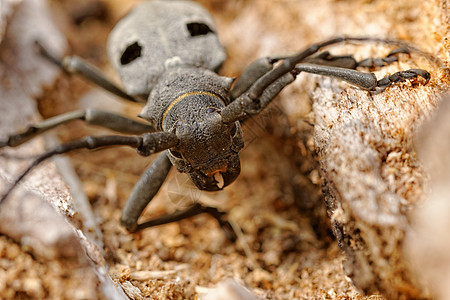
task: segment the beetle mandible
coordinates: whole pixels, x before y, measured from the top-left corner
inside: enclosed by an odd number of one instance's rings
[[[91,109],[75,111],[60,115],[29,126],[25,131],[10,136],[0,143],[0,147],[15,147],[45,131],[72,120],[80,119],[91,125],[97,125],[128,135],[90,136],[58,146],[37,158],[30,167],[21,174],[0,201],[4,200],[21,179],[34,167],[51,156],[83,148],[92,149],[109,146],[126,145],[135,148],[140,155],[146,156],[161,152],[154,162],[144,173],[135,186],[123,210],[120,222],[131,232],[154,226],[176,221],[205,212],[216,218],[230,238],[234,237],[231,226],[223,217],[223,213],[215,208],[196,203],[186,209],[141,223],[137,222],[144,209],[156,194],[166,178],[172,165],[180,172],[187,173],[198,189],[209,191],[220,190],[232,183],[240,173],[239,151],[245,146],[240,122],[261,112],[283,88],[292,83],[300,72],[312,73],[339,78],[365,90],[381,91],[392,84],[400,81],[422,77],[428,82],[431,74],[419,68],[401,71],[378,80],[374,74],[357,71],[357,67],[380,67],[398,60],[398,53],[408,53],[411,48],[403,42],[367,37],[337,37],[315,44],[291,56],[277,56],[261,58],[252,63],[237,80],[216,74],[225,59],[225,52],[217,37],[214,22],[206,10],[195,2],[154,0],[140,3],[115,26],[109,38],[107,49],[111,62],[120,75],[124,89],[119,87],[103,76],[99,70],[76,56],[69,56],[59,59],[47,51],[38,41],[37,45],[42,55],[69,73],[76,73],[107,90],[129,101],[145,103],[140,115],[142,122],[106,111]],[[318,52],[325,47],[348,41],[360,42],[371,41],[400,46],[383,58],[357,60],[351,55],[334,56],[327,51]]]

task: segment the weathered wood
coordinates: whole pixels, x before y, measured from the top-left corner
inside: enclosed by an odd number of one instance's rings
[[[413,87],[405,85],[394,87],[379,95],[372,96],[366,92],[355,90],[337,91],[331,95],[328,91],[335,88],[337,83],[323,79],[312,95],[315,102],[314,107],[316,117],[315,130],[315,140],[319,153],[327,190],[326,198],[334,232],[342,249],[346,252],[348,259],[344,264],[347,274],[352,278],[355,285],[367,294],[379,291],[392,298],[398,298],[402,295],[410,297],[424,296],[414,273],[409,272],[409,263],[403,253],[404,241],[410,225],[408,214],[423,197],[423,171],[411,146],[412,139],[422,120],[429,116],[439,100],[440,86],[436,81],[425,87],[419,86]]]
[[[411,232],[411,221],[410,214],[425,197],[424,192],[426,175],[412,147],[413,139],[424,120],[428,118],[438,105],[442,91],[446,89],[448,78],[444,64],[435,63],[418,58],[413,54],[411,59],[400,58],[401,63],[389,66],[376,74],[381,77],[388,72],[415,67],[430,70],[433,80],[426,86],[416,83],[406,83],[398,84],[377,95],[356,89],[343,86],[340,82],[321,77],[317,79],[317,85],[310,93],[313,102],[315,137],[315,144],[319,153],[326,189],[325,198],[331,218],[333,230],[340,246],[346,252],[347,260],[343,263],[346,272],[356,286],[366,294],[380,292],[391,299],[425,297],[430,296],[429,291],[424,287],[420,272],[411,271],[411,262],[405,254],[406,236]],[[443,0],[439,5],[443,10],[432,16],[430,22],[435,22],[434,32],[441,32],[446,25],[438,22],[440,14],[446,14],[446,4]],[[437,49],[433,54],[444,58],[446,51],[439,51],[439,43],[421,46],[430,49]],[[422,8],[425,12],[428,8],[424,3]]]

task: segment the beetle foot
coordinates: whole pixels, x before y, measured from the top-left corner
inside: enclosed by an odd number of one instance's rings
[[[430,73],[424,70],[420,69],[411,69],[409,70],[396,72],[396,73],[386,76],[383,78],[377,81],[377,86],[375,89],[376,92],[380,92],[384,90],[388,87],[395,83],[401,82],[407,80],[412,80],[421,77],[425,79],[425,81],[424,85],[426,85],[429,81],[431,77]]]
[[[236,241],[237,237],[233,227],[228,221],[223,218],[226,214],[225,212],[222,212],[218,210],[218,209],[214,207],[202,206],[203,210],[210,215],[216,219],[224,232],[227,239],[231,241],[232,242]]]

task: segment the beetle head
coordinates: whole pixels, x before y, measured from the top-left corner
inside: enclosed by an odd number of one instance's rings
[[[175,133],[179,139],[179,144],[175,147],[169,150],[169,157],[175,167],[181,172],[188,173],[195,185],[201,190],[216,191],[221,189],[230,184],[236,179],[240,172],[240,162],[238,153],[243,147],[243,139],[241,127],[239,121],[232,124],[224,124],[219,113],[219,109],[214,107],[209,107],[200,110],[196,116],[186,120],[179,120],[174,123],[171,130]]]

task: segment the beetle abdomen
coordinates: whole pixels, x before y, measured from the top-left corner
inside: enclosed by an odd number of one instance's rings
[[[205,9],[196,3],[188,1],[167,1],[157,0],[155,1],[146,1],[138,5],[116,25],[110,35],[108,43],[108,53],[112,63],[120,75],[126,91],[132,95],[143,95],[147,96],[154,87],[162,74],[172,67],[182,65],[208,69],[214,71],[218,69],[225,59],[225,52],[215,33],[216,29],[213,20]]]

